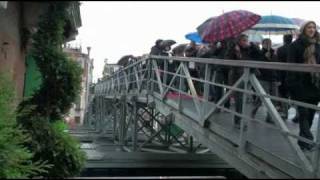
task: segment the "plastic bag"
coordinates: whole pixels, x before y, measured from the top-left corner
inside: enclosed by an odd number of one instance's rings
[[[316,112],[314,116],[313,121],[311,128],[311,132],[313,132],[315,136],[318,127],[319,119],[319,112]],[[320,107],[320,101],[317,106]]]
[[[288,110],[288,113],[287,120],[293,123],[292,121],[297,115],[297,111],[295,107],[291,106]]]

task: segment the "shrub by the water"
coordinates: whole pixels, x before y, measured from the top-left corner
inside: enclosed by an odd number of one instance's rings
[[[36,175],[40,173],[45,173],[50,166],[43,161],[38,161],[32,162],[33,154],[24,144],[27,144],[31,142],[30,136],[19,127],[16,122],[17,113],[15,111],[16,106],[15,93],[12,81],[9,77],[9,75],[4,73],[0,73],[0,178],[25,178],[30,177]]]

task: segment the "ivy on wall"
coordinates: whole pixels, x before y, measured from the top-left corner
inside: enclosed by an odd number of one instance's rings
[[[85,159],[85,154],[80,149],[79,143],[68,134],[64,132],[64,128],[58,128],[64,124],[62,120],[64,115],[68,112],[72,104],[75,100],[81,89],[81,75],[82,71],[80,66],[75,62],[69,59],[66,54],[62,51],[62,45],[64,41],[66,25],[68,15],[67,9],[71,2],[48,2],[49,4],[47,12],[41,18],[38,24],[37,32],[32,37],[32,45],[31,54],[37,65],[41,74],[42,82],[39,89],[29,98],[20,103],[18,110],[20,114],[18,118],[19,122],[27,131],[32,139],[32,143],[28,144],[29,149],[35,153],[33,160],[37,161],[41,159],[48,161],[49,164],[54,165],[48,171],[40,174],[41,176],[50,177],[68,177],[78,175],[84,165]]]

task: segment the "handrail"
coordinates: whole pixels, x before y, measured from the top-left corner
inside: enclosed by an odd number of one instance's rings
[[[320,72],[320,65],[312,65],[306,64],[292,63],[270,62],[263,62],[255,60],[231,60],[212,58],[203,58],[187,57],[183,57],[169,56],[171,57],[163,56],[157,56],[151,55],[148,57],[161,60],[174,60],[178,61],[191,62],[207,64],[221,65],[225,65],[241,67],[254,68],[262,69],[281,70],[286,71],[307,72]]]
[[[188,57],[166,56],[162,56],[148,55],[142,59],[135,62],[113,73],[114,74],[105,79],[106,80],[113,77],[113,76],[121,71],[123,71],[129,69],[137,64],[149,59],[166,60],[171,60],[187,62],[193,62],[206,64],[219,65],[223,65],[241,67],[254,68],[263,69],[278,70],[285,71],[306,72],[320,72],[320,65],[314,65],[295,63],[272,62],[264,62],[253,60],[231,60],[212,58],[202,58]]]
[[[166,103],[165,97],[170,89],[179,93],[179,102],[174,102],[174,106],[167,104],[175,109],[181,110],[181,94],[188,94],[185,88],[189,88],[191,95],[189,94],[195,105],[195,111],[189,115],[186,112],[185,115],[191,117],[197,121],[200,126],[204,127],[208,127],[205,122],[211,121],[210,117],[219,109],[241,118],[242,118],[240,139],[238,144],[239,150],[244,148],[245,139],[243,127],[245,123],[256,122],[265,127],[276,130],[285,137],[285,141],[297,157],[297,161],[301,163],[303,171],[308,174],[317,172],[319,164],[318,162],[312,164],[301,150],[293,139],[318,146],[320,145],[320,140],[314,141],[301,137],[290,131],[277,110],[272,100],[288,104],[292,104],[319,111],[320,108],[315,105],[279,97],[266,93],[257,76],[249,70],[252,69],[265,69],[303,73],[320,72],[320,65],[313,65],[290,63],[266,62],[262,62],[250,60],[226,60],[210,58],[196,58],[157,56],[150,55],[138,61],[133,63],[122,69],[117,71],[113,75],[102,81],[97,83],[96,90],[97,95],[109,94],[119,96],[137,93],[136,88],[139,94],[144,90],[155,99],[160,101]],[[244,105],[241,112],[235,111],[230,109],[224,108],[223,104],[227,98],[229,98],[233,92],[240,92],[246,104],[247,95],[252,96],[257,96],[270,114],[276,125],[270,125],[260,121],[250,115],[242,112],[246,112]],[[211,80],[212,75],[210,73],[216,71],[210,65],[239,67],[244,69],[241,77],[234,85],[219,83]],[[209,93],[209,86],[225,88],[229,91],[222,96],[218,102],[211,102],[211,106],[205,111],[201,109],[209,102],[208,96],[205,95]],[[205,74],[200,77],[192,77],[186,64],[181,62],[193,62],[206,65],[205,69]],[[178,61],[180,65],[174,72],[168,70],[168,60]],[[198,91],[195,87],[195,82],[199,83],[203,89],[203,98],[198,97]],[[159,68],[158,61],[165,61],[164,68]],[[173,78],[180,82],[181,85],[173,84]],[[168,74],[171,78],[169,85],[167,78]],[[182,81],[186,82],[184,89],[182,86]],[[240,83],[246,84],[244,87],[240,87]]]

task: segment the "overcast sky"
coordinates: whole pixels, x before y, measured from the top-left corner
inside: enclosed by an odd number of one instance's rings
[[[210,17],[220,15],[224,12],[241,9],[246,10],[262,15],[278,15],[292,18],[295,17],[313,20],[320,24],[320,2],[307,1],[299,2],[294,1],[290,2],[260,1],[253,2],[247,1],[225,1],[217,2],[197,1],[191,2],[153,1],[147,2],[131,1],[104,1],[86,1],[81,3],[80,9],[81,13],[82,25],[79,29],[79,34],[74,42],[70,42],[74,45],[82,45],[82,51],[86,53],[86,47],[91,45],[91,56],[94,60],[94,71],[93,73],[94,81],[101,76],[105,58],[107,58],[109,63],[115,63],[124,55],[132,54],[137,56],[150,52],[150,48],[154,45],[155,40],[159,38],[166,39],[173,39],[179,43],[185,43],[190,42],[184,38],[185,34],[196,31],[196,27]]]

